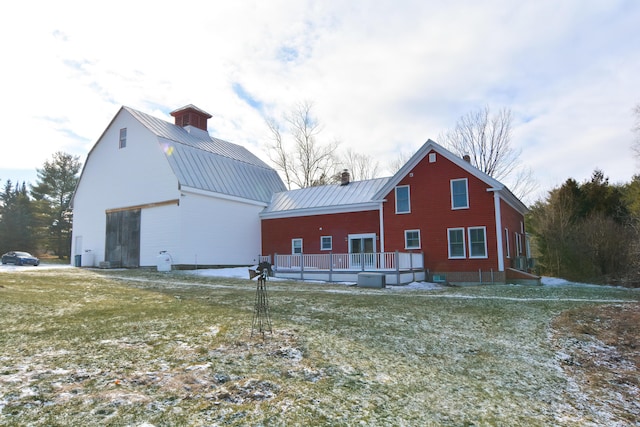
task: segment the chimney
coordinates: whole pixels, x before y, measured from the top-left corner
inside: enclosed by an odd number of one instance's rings
[[[175,118],[175,124],[182,127],[191,126],[202,130],[207,131],[207,120],[213,116],[191,104],[190,104],[169,113]]]
[[[464,160],[469,163],[471,163],[470,155],[466,154],[463,156],[463,160]]]
[[[341,174],[341,185],[344,186],[349,184],[350,182],[350,174],[348,170],[346,169],[344,169]]]

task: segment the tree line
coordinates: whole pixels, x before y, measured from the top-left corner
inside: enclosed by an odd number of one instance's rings
[[[570,177],[561,186],[550,191],[545,199],[537,202],[531,208],[527,221],[537,253],[538,271],[543,274],[578,281],[637,286],[640,282],[640,175],[634,176],[630,182],[622,184],[611,184],[602,171],[596,169],[589,180],[579,183]]]
[[[49,253],[62,259],[70,256],[71,242],[72,216],[70,204],[79,176],[81,165],[78,157],[62,152],[56,152],[51,159],[46,161],[41,168],[37,169],[37,180],[35,185],[17,182],[14,184],[9,178],[5,181],[0,194],[0,254],[14,249],[38,254]]]

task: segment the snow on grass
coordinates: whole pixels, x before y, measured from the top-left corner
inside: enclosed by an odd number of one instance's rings
[[[41,265],[35,266],[27,265],[23,266],[19,266],[11,264],[6,264],[0,265],[0,273],[21,272],[36,272],[40,270],[64,270],[71,269],[75,268],[68,264],[44,263],[39,264]]]
[[[270,282],[269,305],[274,332],[263,337],[250,338],[255,290],[245,268],[220,279],[209,274],[157,273],[134,271],[103,272],[79,270],[0,275],[0,347],[0,425],[347,425],[600,425],[621,420],[619,409],[605,406],[594,414],[587,405],[593,395],[584,392],[582,383],[567,376],[562,367],[571,350],[550,340],[550,322],[565,309],[594,306],[593,299],[638,301],[638,294],[610,288],[497,286],[450,288],[421,283],[376,290],[317,283]]]

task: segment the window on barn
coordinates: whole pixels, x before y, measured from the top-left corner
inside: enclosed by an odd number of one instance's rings
[[[465,209],[469,207],[468,190],[468,180],[466,178],[451,180],[451,193],[452,209]]]
[[[449,258],[455,259],[460,258],[465,258],[466,254],[465,247],[464,232],[464,228],[453,228],[448,230],[448,242]]]
[[[409,186],[399,186],[395,188],[396,214],[406,213],[410,213],[410,195]]]
[[[332,236],[322,236],[321,239],[321,250],[332,250]]]
[[[419,249],[420,247],[420,230],[405,230],[405,249]]]
[[[122,128],[121,130],[120,128],[119,139],[119,148],[121,149],[126,147],[127,132],[127,128]]]
[[[486,258],[487,256],[486,231],[486,227],[472,227],[468,229],[469,239],[469,258]]]
[[[292,239],[292,254],[300,254],[302,253],[303,245],[303,239],[299,238],[295,238],[297,239]]]

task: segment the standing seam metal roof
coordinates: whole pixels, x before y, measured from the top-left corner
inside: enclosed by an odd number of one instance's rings
[[[279,212],[336,207],[369,203],[377,200],[373,196],[387,183],[390,177],[351,182],[347,185],[334,184],[287,191],[274,194],[269,205],[262,213],[264,215],[275,214]]]
[[[284,184],[275,170],[242,146],[212,137],[204,138],[191,133],[179,126],[127,107],[122,107],[148,129],[156,135],[168,161],[181,185],[231,196],[268,203],[274,193],[286,190]]]

